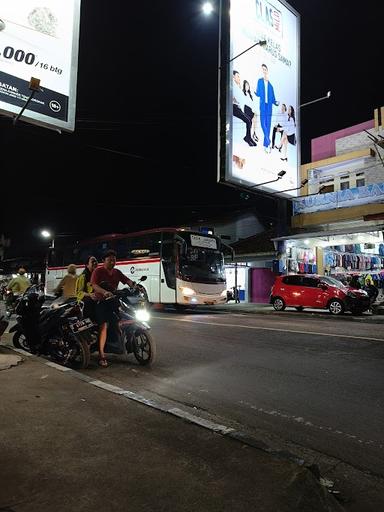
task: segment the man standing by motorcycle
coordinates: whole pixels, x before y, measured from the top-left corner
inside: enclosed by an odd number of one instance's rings
[[[136,284],[132,281],[119,270],[114,268],[116,264],[116,252],[112,250],[108,250],[104,255],[103,260],[103,266],[97,268],[92,272],[91,282],[96,298],[99,302],[96,305],[96,320],[99,326],[99,365],[102,367],[107,367],[108,363],[104,352],[107,336],[108,325],[114,321],[114,311],[115,305],[113,301],[107,299],[112,297],[120,282],[132,287]]]

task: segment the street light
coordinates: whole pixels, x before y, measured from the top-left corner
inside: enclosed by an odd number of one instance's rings
[[[331,95],[331,91],[328,91],[326,95],[326,96],[321,97],[314,100],[309,101],[300,105],[300,108],[302,108],[306,106],[323,100],[328,99],[329,99]]]
[[[211,15],[214,9],[214,8],[211,2],[205,2],[202,6],[202,10],[204,14],[204,15],[208,16]]]
[[[50,248],[54,249],[54,242],[55,242],[53,233],[49,232],[51,231],[44,229],[40,231],[40,235],[44,238],[47,239],[51,239],[51,246]]]
[[[47,230],[42,230],[41,233],[40,233],[43,238],[49,238],[51,237],[51,233]]]
[[[283,177],[286,173],[287,172],[283,170],[279,172],[276,179],[272,180],[257,184],[251,186],[250,188],[254,188],[257,187],[271,183],[276,182],[283,178]]]
[[[57,233],[55,234],[50,231],[46,229],[44,229],[40,231],[40,236],[41,236],[46,239],[51,239],[51,244],[50,248],[53,249],[55,248],[55,238],[60,237],[71,237],[76,236],[76,233]]]

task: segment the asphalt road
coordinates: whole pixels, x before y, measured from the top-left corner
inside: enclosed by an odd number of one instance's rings
[[[106,369],[96,368],[95,364],[85,372],[110,383],[139,392],[148,392],[207,413],[247,431],[288,442],[317,451],[361,469],[384,476],[384,397],[384,333],[381,325],[332,320],[283,316],[219,314],[177,314],[170,311],[152,314],[152,333],[157,340],[158,356],[153,369],[140,368],[130,356],[128,365],[120,356],[111,356],[111,366]]]

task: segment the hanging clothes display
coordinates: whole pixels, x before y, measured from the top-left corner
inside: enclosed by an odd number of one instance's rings
[[[287,268],[290,273],[315,274],[317,273],[316,254],[312,249],[306,248],[294,247],[290,247],[287,251]]]

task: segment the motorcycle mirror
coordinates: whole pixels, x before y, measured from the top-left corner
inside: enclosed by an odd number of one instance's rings
[[[142,276],[139,281],[145,281],[147,278],[147,276]]]

